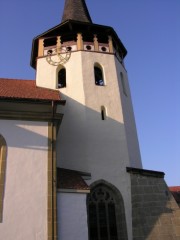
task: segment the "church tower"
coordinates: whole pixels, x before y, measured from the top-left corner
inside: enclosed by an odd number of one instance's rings
[[[62,240],[87,239],[92,240],[117,240],[174,239],[179,236],[179,208],[168,189],[164,179],[164,173],[155,171],[142,169],[140,154],[127,73],[124,62],[127,52],[125,47],[112,27],[96,24],[92,22],[85,0],[65,0],[64,10],[61,23],[37,37],[33,41],[31,64],[36,70],[36,86],[59,90],[61,98],[67,102],[61,111],[64,115],[56,140],[56,156],[58,172],[58,179],[59,189],[57,193],[58,237]]]
[[[124,63],[124,59],[127,53],[126,49],[117,35],[113,28],[93,23],[84,0],[66,0],[62,20],[60,24],[33,39],[33,46],[31,64],[36,70],[36,82],[37,86],[54,89],[59,89],[62,99],[66,100],[66,104],[64,108],[64,115],[57,139],[57,166],[64,169],[68,169],[91,173],[91,178],[85,181],[97,195],[99,190],[103,194],[112,192],[112,195],[118,195],[119,200],[114,199],[114,201],[119,201],[117,208],[121,209],[119,214],[123,220],[121,223],[117,221],[118,228],[112,234],[124,236],[122,239],[132,239],[131,194],[131,187],[130,176],[125,169],[128,167],[140,168],[142,167],[130,92],[127,74]],[[90,235],[95,234],[91,225],[88,230]],[[89,197],[89,205],[93,204],[93,197]],[[109,233],[111,226],[108,227]]]
[[[36,71],[36,80],[8,79],[0,78],[0,239],[7,240],[132,240],[159,240],[180,239],[180,209],[170,192],[164,180],[164,173],[155,171],[142,169],[141,161],[128,79],[124,61],[127,53],[126,49],[112,27],[100,25],[93,23],[84,0],[65,0],[64,10],[61,23],[33,39],[31,65]]]

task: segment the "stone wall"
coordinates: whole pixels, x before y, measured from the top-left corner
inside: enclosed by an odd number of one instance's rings
[[[170,192],[164,180],[164,173],[146,170],[131,168],[127,168],[127,172],[129,172],[131,176],[131,181],[132,189],[131,187],[132,195],[132,214],[133,240],[180,240],[180,209],[174,198]]]

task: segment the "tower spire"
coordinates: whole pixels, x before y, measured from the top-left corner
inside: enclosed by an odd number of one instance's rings
[[[92,23],[92,22],[88,9],[86,5],[85,0],[65,0],[64,10],[63,14],[62,21],[63,22],[67,20],[73,20],[77,21],[86,22]]]

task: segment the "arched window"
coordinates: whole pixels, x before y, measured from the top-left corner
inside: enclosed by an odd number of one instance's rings
[[[6,158],[7,146],[4,138],[0,135],[0,222],[2,221],[3,207],[4,188],[5,182],[5,174],[6,162]]]
[[[125,96],[127,96],[127,92],[125,83],[124,76],[122,72],[120,72],[121,83],[123,92]]]
[[[91,192],[88,196],[87,200],[88,218],[89,240],[119,240],[123,239],[123,240],[127,239],[127,234],[125,222],[124,207],[121,198],[118,198],[113,190],[104,184],[99,184],[92,188]]]
[[[62,88],[66,87],[66,69],[65,68],[61,68],[58,73],[58,88]]]
[[[98,65],[95,65],[94,68],[95,84],[99,86],[104,86],[104,80],[102,68]]]

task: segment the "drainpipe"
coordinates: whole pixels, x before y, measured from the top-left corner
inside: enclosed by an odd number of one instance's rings
[[[54,222],[55,222],[54,219],[54,192],[55,191],[54,186],[55,181],[54,170],[54,150],[55,146],[54,145],[55,143],[54,136],[55,138],[54,133],[54,109],[55,111],[54,106],[54,101],[52,101],[52,113],[51,128],[51,134],[52,140],[51,138],[52,142],[51,140],[52,156],[52,160],[51,158],[52,162],[52,240],[56,239],[55,238],[54,227],[55,229]]]

